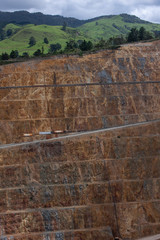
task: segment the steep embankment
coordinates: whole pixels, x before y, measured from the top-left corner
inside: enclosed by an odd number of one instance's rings
[[[160,174],[160,121],[127,127],[123,127],[77,136],[72,136],[36,143],[32,143],[21,146],[0,148],[0,229],[1,239],[10,240],[49,240],[112,240],[117,236],[127,239],[135,239],[141,237],[159,233],[160,225],[160,196],[159,192]]]
[[[108,50],[80,57],[75,56],[46,59],[4,66],[0,67],[0,87],[11,86],[18,88],[12,88],[0,89],[0,107],[1,111],[0,118],[0,130],[1,130],[0,143],[6,143],[24,141],[23,133],[31,133],[36,134],[40,131],[61,130],[69,131],[90,130],[151,120],[160,118],[160,100],[159,96],[160,90],[159,75],[160,71],[159,64],[159,50],[160,42],[158,42],[135,45],[126,45],[115,51]],[[32,139],[39,137],[35,136]]]
[[[160,156],[160,120],[153,120],[160,118],[160,109],[159,52],[160,42],[124,46],[116,51],[105,51],[81,57],[72,56],[47,59],[9,65],[0,67],[0,140],[2,144],[0,148],[0,238],[7,240],[112,240],[117,236],[126,239],[134,239],[145,236],[158,234],[160,229]],[[76,135],[29,143],[7,145],[3,144],[25,141],[22,134],[31,132],[35,134],[39,132],[59,129],[69,131],[88,130],[137,123],[131,125]],[[34,140],[40,136],[33,136],[30,140]],[[139,122],[151,120],[148,124]]]

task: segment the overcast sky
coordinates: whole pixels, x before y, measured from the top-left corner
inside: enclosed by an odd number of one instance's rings
[[[70,17],[74,17],[80,19],[86,19],[104,15],[126,13],[138,16],[142,19],[154,22],[160,23],[160,0],[0,0],[0,10],[5,11],[26,10],[30,12],[43,12],[44,14],[59,15]]]

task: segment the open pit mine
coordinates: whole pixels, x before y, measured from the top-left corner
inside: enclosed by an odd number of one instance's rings
[[[0,67],[0,240],[104,240],[125,239],[137,239],[160,234],[160,77],[160,41],[153,42],[125,45],[116,50],[105,50],[82,56],[63,56],[33,60],[27,62],[10,64]]]

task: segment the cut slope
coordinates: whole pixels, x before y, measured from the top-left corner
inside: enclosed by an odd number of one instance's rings
[[[117,236],[123,239],[135,239],[141,237],[159,233],[160,223],[160,196],[159,192],[160,172],[160,131],[160,121],[156,121],[144,124],[139,124],[127,127],[121,127],[109,130],[81,135],[66,137],[60,139],[56,139],[7,148],[0,147],[0,154],[1,158],[0,165],[0,206],[1,238],[8,240],[12,239],[17,240],[42,240],[46,239],[57,240],[61,239],[66,240],[75,240],[79,239],[86,240],[111,240]]]
[[[1,87],[10,86],[17,86],[17,88],[0,89],[0,107],[1,111],[0,118],[0,130],[1,128],[0,142],[5,143],[20,142],[29,139],[23,138],[23,133],[33,133],[35,139],[40,137],[35,135],[42,131],[64,130],[65,131],[77,131],[90,130],[115,126],[151,120],[160,118],[160,105],[159,58],[159,42],[147,44],[125,46],[117,51],[105,51],[81,57],[74,56],[57,58],[46,59],[23,63],[10,65],[1,67],[0,79]],[[23,88],[21,86],[29,86]]]

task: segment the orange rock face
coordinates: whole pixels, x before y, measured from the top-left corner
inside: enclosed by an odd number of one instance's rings
[[[126,46],[116,51],[105,51],[81,57],[73,56],[39,60],[30,62],[7,65],[0,68],[0,144],[0,239],[9,240],[112,240],[117,236],[123,239],[133,239],[160,233],[160,119],[160,96],[159,67],[159,42],[136,45]],[[44,139],[44,136],[35,135],[41,131],[63,130],[68,131],[94,130],[102,128],[101,131],[72,135],[30,143],[17,143],[20,142]],[[24,138],[23,133],[33,133],[32,137]],[[16,146],[3,144],[17,142]],[[6,86],[17,86],[17,88],[2,88]],[[119,128],[102,129],[119,126]],[[133,123],[139,123],[134,125],[124,126]],[[18,86],[27,86],[22,89]]]
[[[72,136],[64,137],[60,140],[48,140],[45,142],[26,144],[13,147],[1,148],[0,175],[1,189],[0,208],[1,236],[5,239],[85,239],[112,239],[116,236],[132,239],[148,235],[159,233],[160,225],[160,196],[159,192],[160,176],[160,121],[153,122],[131,127],[120,127],[119,129],[107,130],[90,134],[86,134],[76,137]]]
[[[0,89],[0,130],[2,133],[0,137],[0,144],[25,141],[23,137],[23,133],[31,133],[34,135],[42,131],[52,131],[56,130],[73,131],[90,130],[115,126],[151,120],[160,118],[160,100],[159,96],[160,92],[159,75],[160,71],[159,66],[159,42],[154,43],[147,43],[139,46],[125,46],[116,51],[105,51],[81,57],[75,57],[75,56],[46,59],[29,62],[8,65],[0,67],[0,86],[31,86],[26,88],[20,88]],[[39,138],[39,136],[33,136],[31,140]],[[55,83],[58,87],[50,87]],[[98,85],[84,85],[89,83]],[[58,86],[63,84],[67,84],[64,86]],[[70,84],[76,84],[71,86]]]

